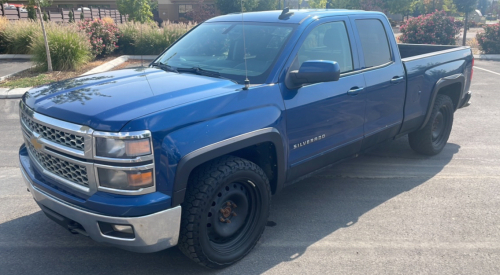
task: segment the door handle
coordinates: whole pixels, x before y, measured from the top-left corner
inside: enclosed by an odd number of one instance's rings
[[[354,87],[352,88],[348,91],[349,96],[350,95],[356,95],[360,92],[364,90],[364,88],[362,87]]]
[[[391,83],[395,84],[398,83],[404,79],[404,76],[396,76],[391,79]]]

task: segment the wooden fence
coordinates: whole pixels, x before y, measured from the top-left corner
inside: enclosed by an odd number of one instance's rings
[[[120,14],[118,10],[95,8],[90,8],[90,10],[84,10],[57,8],[59,9],[42,9],[42,12],[45,12],[49,21],[61,23],[68,23],[70,19],[69,15],[71,10],[73,13],[75,22],[81,21],[81,14],[83,13],[84,20],[88,20],[101,19],[105,17],[109,17],[113,19],[115,23],[125,23],[128,19],[128,15],[124,15]],[[12,21],[17,20],[28,20],[28,13],[23,11],[19,8],[11,9],[13,8],[6,8],[0,3],[0,15]],[[38,11],[37,14],[38,17]]]

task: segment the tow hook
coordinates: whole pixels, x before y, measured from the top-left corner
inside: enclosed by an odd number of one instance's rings
[[[80,234],[89,237],[89,235],[83,228],[80,224],[74,222],[67,225],[68,229],[72,234]]]

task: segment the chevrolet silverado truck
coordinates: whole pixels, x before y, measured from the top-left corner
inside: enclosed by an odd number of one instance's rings
[[[19,152],[22,173],[29,192],[46,215],[72,232],[87,236],[96,241],[137,252],[154,252],[178,245],[183,253],[201,265],[213,268],[229,266],[247,255],[257,243],[266,226],[272,197],[285,187],[324,167],[355,156],[385,141],[408,135],[410,145],[416,152],[427,155],[437,155],[446,144],[451,131],[455,110],[469,105],[471,80],[473,72],[473,56],[469,47],[397,44],[388,20],[382,13],[346,10],[289,10],[234,14],[213,18],[195,27],[163,52],[146,68],[128,69],[84,76],[31,89],[20,101],[20,120],[24,141]]]

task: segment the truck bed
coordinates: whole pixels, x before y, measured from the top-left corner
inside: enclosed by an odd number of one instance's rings
[[[463,75],[467,79],[461,88],[462,93],[455,103],[458,108],[462,107],[465,103],[464,93],[469,90],[470,82],[470,78],[472,67],[472,54],[469,47],[459,46],[432,45],[398,44],[403,63],[407,76],[407,94],[405,104],[405,118],[400,133],[404,134],[419,128],[425,123],[425,119],[432,102],[431,98],[436,84],[443,78],[455,78]]]
[[[413,44],[397,44],[403,61],[414,60],[412,59],[427,57],[433,55],[441,54],[447,52],[455,50],[459,50],[467,48],[467,47],[452,45],[435,45]]]

